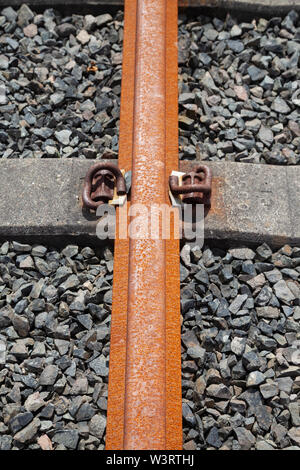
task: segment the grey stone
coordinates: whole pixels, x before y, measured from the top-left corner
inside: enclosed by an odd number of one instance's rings
[[[267,147],[270,147],[273,142],[274,135],[271,129],[263,125],[262,125],[259,131],[258,136],[259,140],[264,143]]]
[[[233,248],[235,249],[230,249],[228,250],[231,255],[236,259],[245,260],[251,260],[255,258],[255,252],[252,250],[248,248]]]
[[[277,424],[272,425],[271,431],[276,443],[280,443],[286,435],[287,433],[287,429],[283,426],[279,424],[275,423]]]
[[[6,345],[6,341],[2,340],[0,340],[0,365],[4,365],[6,362],[6,349],[7,351]]]
[[[6,89],[5,85],[0,85],[0,105],[6,105],[8,101],[6,94]]]
[[[51,440],[55,443],[63,445],[66,449],[73,450],[77,449],[77,445],[79,440],[79,436],[78,431],[69,429],[63,429],[63,430],[56,432]]]
[[[234,429],[235,433],[241,448],[241,450],[250,450],[252,446],[253,446],[255,442],[255,438],[253,434],[248,430],[243,428],[244,427],[238,427]]]
[[[213,91],[219,93],[219,90],[215,85],[214,81],[209,72],[206,72],[202,80],[202,83],[204,87],[211,91]]]
[[[26,337],[28,334],[30,330],[30,326],[28,320],[25,316],[17,315],[15,314],[12,319],[12,322],[15,329],[19,336],[24,337]]]
[[[18,25],[22,27],[28,25],[34,17],[34,15],[30,8],[26,4],[22,4],[18,12]]]
[[[257,386],[261,384],[266,380],[266,376],[262,373],[259,371],[251,371],[247,378],[247,384],[246,382],[247,387]]]
[[[59,291],[62,292],[67,291],[65,290],[73,289],[79,286],[80,283],[77,276],[76,275],[72,275],[68,277],[65,282],[64,282],[59,285]]]
[[[204,31],[204,35],[206,36],[208,40],[213,41],[218,37],[218,32],[216,30],[212,29],[208,29]]]
[[[19,242],[15,241],[13,241],[12,244],[12,248],[15,252],[19,253],[23,253],[30,252],[31,250],[31,246],[28,244],[23,244]]]
[[[272,289],[268,286],[264,286],[260,291],[256,298],[255,299],[255,304],[259,306],[264,306],[269,303],[272,297]]]
[[[89,423],[89,429],[91,434],[99,439],[102,439],[104,432],[106,428],[106,417],[101,414],[95,414],[91,419]]]
[[[291,110],[290,108],[284,100],[278,96],[274,99],[271,108],[278,113],[286,114],[290,112]]]
[[[266,74],[266,71],[260,69],[253,65],[251,65],[248,69],[248,74],[249,74],[252,81],[255,82],[263,80]]]
[[[90,368],[98,375],[99,375],[102,377],[107,377],[108,375],[108,368],[106,364],[106,358],[102,355],[93,360],[89,363]]]
[[[254,371],[260,367],[261,365],[261,360],[258,355],[255,351],[248,351],[243,354],[242,360],[244,365],[248,371]]]
[[[47,276],[51,273],[51,269],[46,261],[41,258],[37,257],[36,259],[35,257],[35,264],[37,269],[43,276]]]
[[[237,313],[241,308],[247,299],[248,298],[247,294],[243,294],[245,295],[238,295],[229,306],[229,311],[232,313]]]
[[[90,31],[94,29],[97,25],[97,18],[92,15],[89,14],[84,17],[84,28],[86,31]]]
[[[106,13],[107,14],[103,14],[96,17],[97,22],[97,26],[99,27],[103,26],[111,21],[112,21],[112,16],[110,14]]]
[[[278,395],[279,391],[278,385],[277,384],[273,382],[274,383],[267,383],[260,385],[260,387],[259,388],[261,393],[265,400],[266,399],[272,398],[277,395]]]
[[[50,95],[50,100],[54,105],[58,105],[62,103],[64,101],[65,97],[64,93],[60,92],[57,92]],[[61,142],[62,138],[61,136],[57,139]],[[65,140],[66,142],[66,139]]]
[[[292,442],[292,443],[297,445],[300,446],[300,427],[293,427],[288,431],[288,435]]]
[[[40,427],[40,422],[39,418],[35,417],[27,426],[22,429],[16,434],[14,436],[14,440],[23,444],[29,443],[33,441]]]
[[[264,430],[267,431],[270,429],[273,419],[273,418],[267,407],[263,405],[259,405],[254,407],[254,413],[259,426]]]
[[[241,356],[244,352],[246,345],[246,338],[234,337],[231,342],[231,351],[235,354],[239,356]]]
[[[79,311],[77,312],[82,312],[84,311],[86,307],[85,302],[85,293],[81,290],[70,305],[70,310]],[[81,324],[88,329],[92,328],[91,327],[91,319],[90,315],[78,315],[77,319],[78,319]]]
[[[186,421],[189,425],[193,427],[196,423],[195,417],[188,403],[184,402],[182,404],[182,413],[184,421]]]
[[[33,419],[33,414],[30,412],[26,412],[17,415],[10,420],[9,425],[11,430],[13,434],[15,434],[21,429],[28,425]]]
[[[296,427],[299,427],[300,425],[300,410],[299,403],[297,402],[293,402],[288,405],[288,408],[290,412],[292,425]]]
[[[58,141],[63,145],[68,145],[70,141],[70,138],[72,134],[72,131],[65,129],[66,130],[57,131],[56,130],[55,135]]]
[[[182,341],[185,347],[188,348],[199,347],[200,345],[198,340],[193,330],[187,330],[182,336]]]
[[[273,284],[274,284],[280,280],[282,279],[282,275],[280,271],[276,268],[272,270],[264,273],[269,282]]]
[[[0,437],[0,450],[3,451],[7,450],[11,450],[12,442],[12,436],[7,435],[3,435],[1,436]]]
[[[44,407],[40,413],[40,418],[44,418],[47,419],[47,418],[51,419],[54,413],[55,408],[53,404],[51,402]]]
[[[263,273],[260,274],[254,277],[247,281],[247,284],[253,289],[261,288],[266,282],[266,281],[265,277]]]
[[[296,299],[295,298],[293,294],[289,288],[284,280],[279,280],[273,287],[274,291],[277,298],[287,304],[289,304],[292,300]]]
[[[57,366],[51,364],[46,366],[41,375],[39,381],[40,385],[47,386],[53,385],[55,382],[57,378],[59,370]]]
[[[230,36],[233,37],[237,37],[241,36],[242,32],[242,30],[239,25],[233,25],[233,26],[230,31]]]
[[[89,403],[85,402],[86,403],[83,403],[79,409],[76,414],[76,418],[78,422],[83,421],[87,421],[91,419],[94,416],[95,412],[95,411]]]
[[[73,25],[69,23],[63,23],[59,25],[58,25],[55,30],[60,37],[64,38],[65,37],[69,37],[71,33],[72,34],[74,35],[76,32],[76,27]]]
[[[83,45],[87,44],[90,40],[90,35],[83,29],[77,34],[76,39]]]
[[[230,400],[230,405],[231,409],[233,412],[244,413],[246,410],[246,404],[243,400],[239,400],[234,398]]]
[[[261,347],[259,348],[264,349],[270,351],[271,351],[276,348],[277,344],[277,342],[273,339],[263,335],[259,335],[257,338],[257,344]]]
[[[44,406],[45,404],[44,400],[40,397],[40,393],[38,392],[32,393],[34,394],[29,395],[24,404],[26,410],[30,412],[35,412]]]
[[[256,309],[258,317],[262,317],[268,319],[275,319],[279,318],[280,314],[280,312],[278,308],[269,306],[264,306],[266,307],[257,307]]]
[[[209,386],[206,391],[208,396],[211,396],[216,398],[225,399],[230,399],[232,396],[232,394],[227,386],[223,384],[213,384]]]
[[[71,393],[71,394],[76,395],[83,395],[87,393],[88,389],[88,382],[86,377],[82,377],[77,379],[72,386]]]
[[[11,6],[5,8],[1,11],[1,15],[5,16],[6,19],[11,22],[15,22],[17,18],[18,14],[17,13]]]
[[[222,446],[222,442],[220,439],[218,429],[215,427],[213,427],[206,438],[206,443],[209,445],[214,447],[218,449],[219,448]]]
[[[72,258],[78,254],[79,250],[77,245],[68,245],[67,247],[62,250],[62,254],[67,257]]]
[[[234,53],[238,54],[244,50],[244,45],[242,41],[234,40],[228,40],[227,43],[228,47],[232,50],[234,51]]]
[[[256,450],[266,451],[267,450],[274,450],[274,447],[270,444],[267,442],[263,440],[256,442]]]
[[[205,349],[199,346],[188,347],[187,351],[188,357],[189,355],[192,359],[196,359],[199,361],[200,359],[200,363],[203,364],[204,362],[205,355],[206,351]]]

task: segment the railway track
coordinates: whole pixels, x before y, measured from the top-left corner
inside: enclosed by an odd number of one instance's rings
[[[151,227],[147,234],[122,238],[118,232],[115,242],[115,274],[112,315],[106,445],[107,450],[136,449],[176,450],[182,447],[180,339],[180,315],[179,242],[172,230],[169,238],[165,239],[159,225],[166,223],[162,214],[162,222],[156,221],[157,227]],[[177,78],[177,3],[173,1],[128,1],[125,10],[121,115],[118,166],[128,172],[132,172],[130,202],[131,208],[140,204],[152,216],[153,207],[160,218],[161,207],[170,206],[168,178],[178,167],[178,130],[177,115],[178,101]],[[198,169],[206,173],[186,174],[186,186],[179,185],[177,176],[170,177],[170,189],[178,198],[184,187],[183,202],[202,202],[201,196],[206,192],[208,203],[211,186],[211,169],[202,166]],[[89,208],[102,207],[105,179],[104,171],[113,171],[114,167],[101,162],[88,173],[82,201]],[[157,237],[152,235],[153,228],[158,229]],[[117,192],[121,194],[120,184],[116,182]],[[117,225],[122,217],[117,212]],[[97,185],[101,188],[92,192]]]
[[[117,275],[114,287],[111,339],[109,397],[108,406],[107,449],[175,449],[181,447],[182,433],[181,422],[180,341],[179,313],[180,309],[179,280],[179,245],[177,240],[154,240],[148,239],[124,241],[115,239],[115,260]],[[177,51],[176,47],[177,27],[177,2],[132,2],[126,5],[123,57],[123,81],[120,130],[119,167],[132,171],[131,204],[141,203],[148,208],[154,204],[159,205],[168,203],[166,182],[172,169],[176,169],[178,164],[177,141]]]
[[[112,256],[109,250],[98,254],[70,245],[61,253],[47,253],[47,248],[4,243],[1,248],[1,263],[11,263],[16,257],[17,273],[37,268],[42,278],[53,273],[53,285],[43,295],[48,303],[67,302],[74,316],[86,309],[81,291],[75,297],[72,293],[84,278],[85,297],[94,299],[89,304],[89,314],[81,314],[76,326],[70,326],[80,343],[75,345],[79,369],[84,370],[84,361],[92,365],[93,372],[100,374],[101,381],[89,375],[89,380],[97,389],[95,401],[107,411],[105,446],[106,450],[181,450],[184,435],[184,450],[194,450],[199,447],[224,448],[247,448],[299,447],[299,358],[298,351],[299,327],[299,248],[286,245],[276,252],[263,244],[256,249],[232,247],[229,251],[212,245],[190,250],[188,243],[180,247],[174,232],[166,241],[159,230],[158,237],[126,238],[117,230],[114,252],[114,276],[109,361],[109,379],[107,391],[107,343],[102,344],[103,354],[97,356],[97,341],[82,334],[81,328],[88,329],[91,315],[100,318],[99,337],[107,335],[105,318],[110,308],[110,294],[100,301],[106,313],[99,312],[93,302],[102,296],[93,292],[93,283],[104,276],[104,292],[111,282]],[[84,202],[94,209],[114,196],[110,185],[114,177],[119,199],[127,194],[129,208],[139,203],[149,210],[152,204],[170,206],[169,189],[176,197],[180,191],[189,201],[206,202],[206,212],[218,217],[219,207],[213,192],[210,204],[210,169],[202,165],[198,172],[187,174],[187,187],[175,177],[169,182],[170,174],[178,169],[177,4],[170,0],[128,0],[125,4],[125,22],[123,52],[121,109],[118,165],[97,164],[88,174]],[[31,364],[27,359],[31,341],[21,340],[10,351],[10,364],[21,362],[28,371],[42,374],[37,387],[39,396],[25,392],[26,411],[20,407],[16,413],[27,415],[28,423],[18,429],[18,422],[11,424],[19,446],[30,444],[41,427],[45,431],[38,445],[43,448],[53,448],[43,417],[34,416],[35,400],[46,406],[47,395],[43,388],[53,386],[59,395],[66,385],[59,370],[66,370],[55,354],[43,373],[44,363]],[[80,373],[76,380],[70,374],[67,396],[82,388],[79,394],[87,394],[87,401],[70,407],[71,421],[90,422],[90,428],[80,427],[81,442],[89,432],[100,442],[104,432],[104,418],[94,412],[87,382]],[[33,320],[19,292],[12,302],[14,313],[5,310],[3,324],[11,318],[18,340],[29,334]],[[69,337],[62,329],[67,323],[61,306],[62,325],[43,324],[41,317],[35,329],[49,333],[62,356]],[[69,448],[77,448],[79,438],[75,427],[59,427],[51,432],[55,445]],[[90,281],[84,275],[76,280],[76,269],[84,270],[83,263],[101,265],[103,257],[107,260]],[[63,288],[66,274],[56,280],[55,273],[61,263],[71,267],[69,282]],[[0,359],[5,365],[6,340],[5,334],[0,341]],[[31,307],[34,297],[29,286],[23,297],[28,297]],[[125,172],[131,181],[130,196],[123,178]],[[63,395],[60,402],[56,396],[58,406],[63,410],[67,399]],[[121,219],[122,205],[117,208],[117,227]],[[197,165],[183,163],[181,168],[197,169]],[[3,287],[7,281],[7,271],[2,268]],[[180,329],[182,325],[183,355],[180,346]],[[213,191],[218,190],[217,178],[213,178]],[[1,447],[9,446],[8,440],[0,440]],[[184,430],[182,434],[182,389]],[[47,264],[38,259],[46,256]],[[6,424],[15,418],[10,414]],[[282,383],[287,376],[288,387]],[[16,364],[15,374],[21,372]],[[182,289],[180,306],[180,279]],[[254,358],[254,349],[259,351]]]

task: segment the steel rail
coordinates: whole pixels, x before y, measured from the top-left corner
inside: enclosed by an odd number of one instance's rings
[[[114,277],[109,375],[106,450],[124,449],[173,450],[182,448],[180,328],[179,256],[179,242],[171,236],[171,240],[164,240],[161,235],[153,241],[148,234],[142,239],[122,240],[117,232],[115,243]],[[168,204],[168,175],[178,166],[177,79],[177,0],[125,0],[125,18],[119,151],[119,168],[132,169],[131,205],[138,202],[148,208],[154,204]]]

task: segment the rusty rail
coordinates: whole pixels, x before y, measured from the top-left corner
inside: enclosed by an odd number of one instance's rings
[[[124,449],[173,450],[182,448],[180,325],[179,260],[179,243],[174,238],[170,240],[144,238],[143,240],[122,240],[117,232],[115,244],[115,260],[112,315],[106,449],[111,450]],[[119,153],[119,167],[132,172],[131,204],[137,202],[142,203],[147,207],[153,204],[168,203],[168,179],[170,172],[178,167],[177,75],[177,0],[125,0],[125,24],[123,54],[123,67]]]

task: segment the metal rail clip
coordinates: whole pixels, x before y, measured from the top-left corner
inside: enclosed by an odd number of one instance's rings
[[[169,183],[170,189],[174,196],[180,199],[183,204],[203,204],[206,206],[210,206],[211,187],[212,177],[211,169],[205,165],[199,165],[195,170],[188,173],[182,174],[180,176],[172,174],[169,178]],[[182,182],[178,182],[180,178]]]
[[[126,195],[126,187],[125,180],[121,171],[115,164],[107,162],[99,162],[90,168],[86,176],[82,195],[83,205],[88,208],[96,210],[98,206],[114,200],[115,196],[119,196]]]

